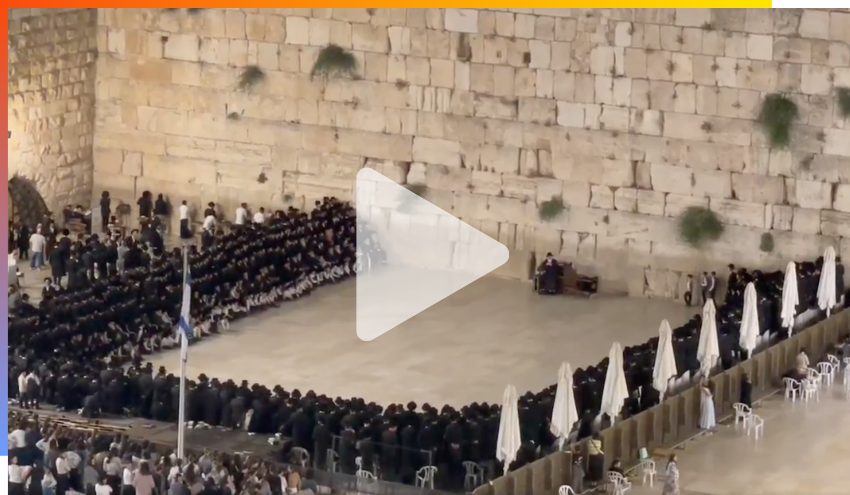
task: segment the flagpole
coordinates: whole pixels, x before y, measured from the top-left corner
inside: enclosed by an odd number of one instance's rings
[[[182,329],[178,329],[180,334],[181,342],[180,367],[179,377],[180,381],[179,398],[178,425],[178,431],[177,454],[178,459],[184,459],[184,450],[185,422],[185,398],[186,388],[185,381],[187,354],[186,350],[188,346],[187,335]],[[183,251],[183,289],[185,292],[188,276],[188,248],[184,244]]]

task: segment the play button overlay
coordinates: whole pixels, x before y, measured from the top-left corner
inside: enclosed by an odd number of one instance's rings
[[[359,273],[356,279],[356,332],[361,341],[371,341],[505,264],[510,259],[507,247],[426,200],[427,190],[422,193],[424,198],[367,167],[358,173],[355,186],[357,216],[360,223],[356,237]]]

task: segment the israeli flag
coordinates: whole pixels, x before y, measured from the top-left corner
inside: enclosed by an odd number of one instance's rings
[[[188,265],[188,259],[184,263],[185,280],[183,290],[183,296],[181,312],[178,323],[178,327],[180,332],[181,348],[181,358],[185,361],[187,357],[189,342],[193,334],[193,329],[191,325],[190,311],[191,299],[191,274]]]

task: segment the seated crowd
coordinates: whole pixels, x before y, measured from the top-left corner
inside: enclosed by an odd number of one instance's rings
[[[106,262],[78,269],[78,286],[62,289],[54,279],[38,308],[21,304],[10,321],[9,390],[27,406],[37,407],[40,400],[67,410],[82,410],[83,415],[125,414],[164,421],[176,421],[180,380],[163,367],[155,371],[143,355],[176,345],[175,328],[181,305],[183,277],[181,251],[167,252],[129,240],[121,269],[110,254],[100,259]],[[449,490],[464,487],[464,461],[478,462],[494,474],[500,405],[478,402],[461,408],[390,404],[386,408],[359,398],[328,397],[317,393],[220,380],[203,375],[188,382],[187,420],[200,427],[218,427],[285,436],[283,457],[294,447],[305,449],[316,467],[327,470],[334,463],[340,471],[351,474],[360,469],[379,473],[384,480],[412,483],[421,467],[431,465],[439,468],[438,485]],[[248,225],[204,243],[202,250],[190,249],[195,337],[226,329],[229,321],[254,309],[301,296],[318,285],[354,274],[358,263],[354,240],[358,227],[352,206],[327,197],[310,215],[293,210],[275,213],[264,226]],[[779,330],[783,273],[731,269],[726,301],[716,309],[722,366],[727,369],[741,359],[738,344],[745,285],[753,281],[758,291],[761,333]],[[554,385],[538,393],[528,392],[518,400],[523,445],[512,470],[551,450],[554,440],[548,426],[556,390]],[[657,338],[624,349],[626,377],[631,396],[622,411],[626,417],[655,405],[660,398],[651,386]],[[575,399],[582,418],[573,433],[579,439],[590,437],[601,426],[594,421],[599,410],[608,362],[606,358],[595,366],[577,369],[574,375]],[[699,370],[697,355],[701,315],[672,331],[679,373]],[[817,306],[816,295],[822,260],[798,264],[799,314]],[[68,266],[87,254],[112,250],[94,236],[86,242],[68,243]],[[842,276],[838,276],[839,294],[843,292]]]

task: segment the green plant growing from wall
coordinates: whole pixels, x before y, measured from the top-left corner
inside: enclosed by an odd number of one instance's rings
[[[836,97],[839,113],[841,117],[846,119],[850,117],[850,88],[840,87],[836,91]]]
[[[766,232],[761,235],[760,244],[760,251],[767,253],[773,252],[775,245],[774,237],[770,232]]]
[[[774,94],[768,94],[764,100],[757,121],[765,133],[768,143],[771,148],[779,148],[789,146],[791,138],[791,127],[798,116],[798,109],[796,104],[784,95]]]
[[[266,76],[262,69],[255,65],[245,67],[239,78],[238,87],[241,90],[247,90],[264,80]]]
[[[539,219],[545,222],[549,222],[560,216],[566,208],[561,197],[557,196],[553,196],[550,200],[543,201],[538,208],[538,215]]]
[[[311,71],[311,77],[318,75],[326,77],[332,77],[338,75],[347,75],[351,77],[357,77],[358,62],[354,55],[350,52],[335,44],[331,44],[321,49]]]
[[[680,236],[683,241],[696,248],[702,248],[708,243],[718,239],[723,235],[724,227],[715,213],[703,207],[698,207],[694,206],[686,209],[679,220],[679,230]]]

